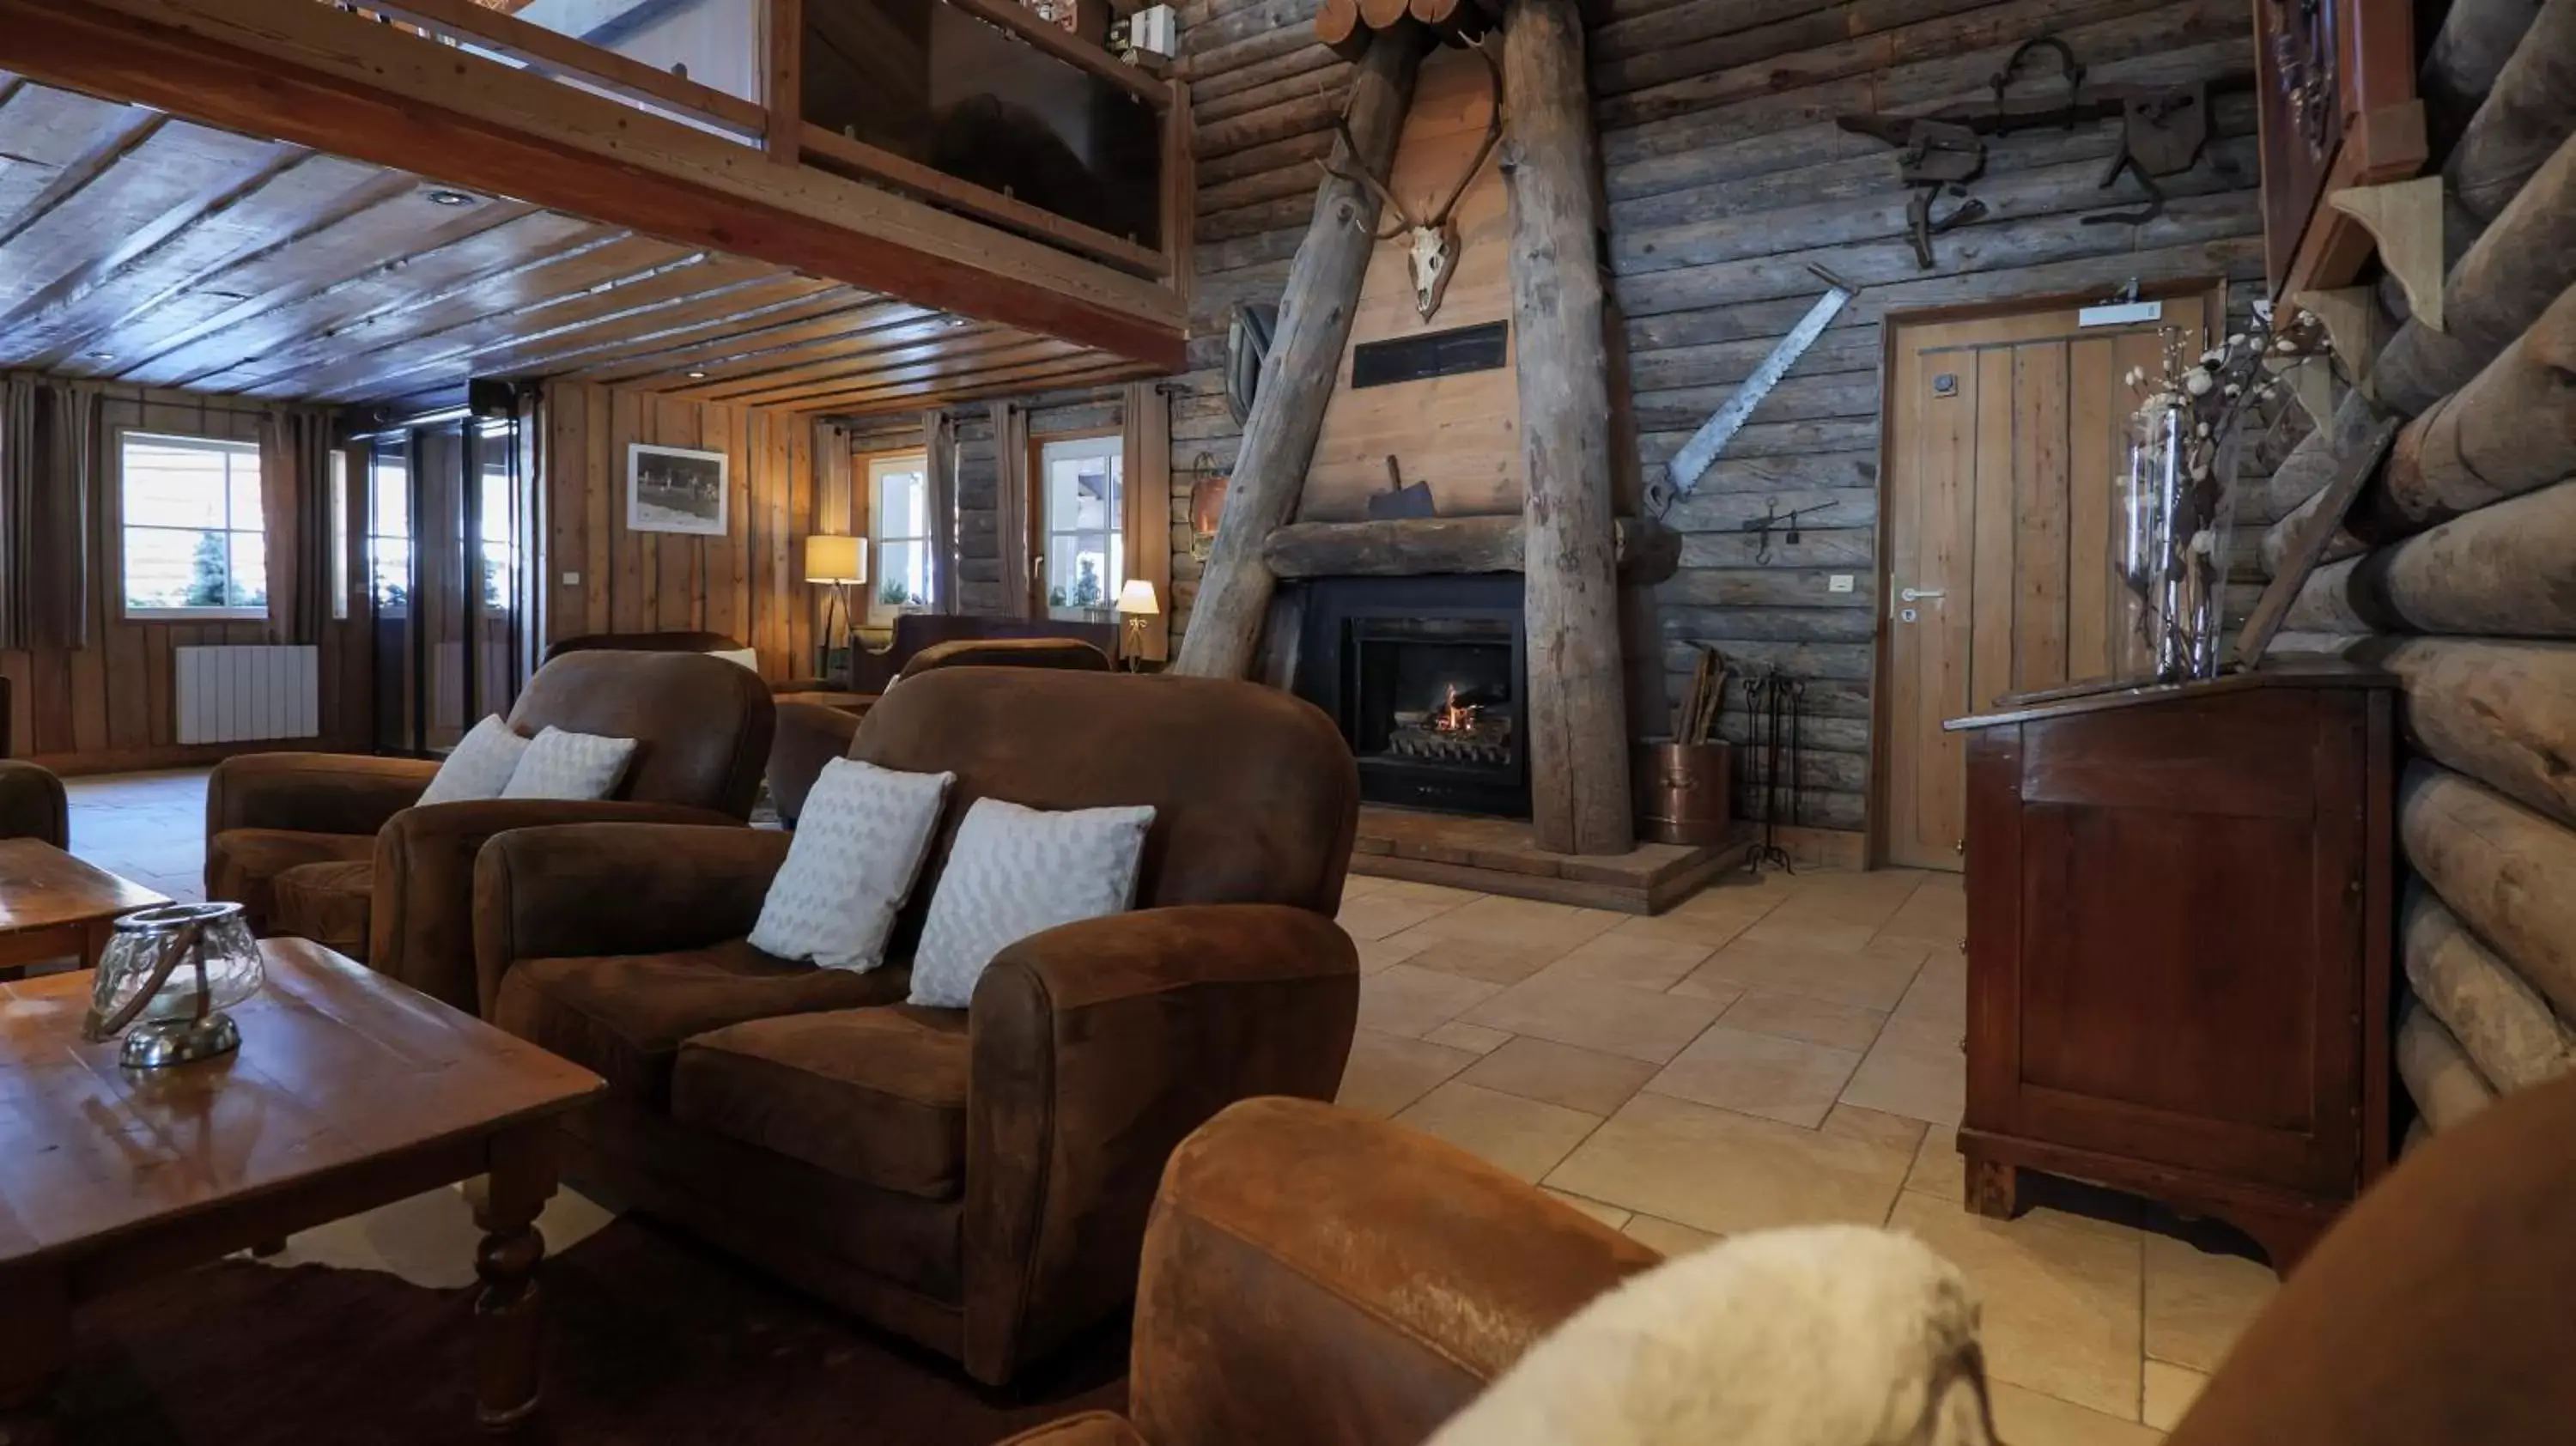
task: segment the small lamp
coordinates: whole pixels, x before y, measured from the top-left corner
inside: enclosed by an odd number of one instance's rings
[[[819,534],[808,536],[805,548],[805,579],[810,583],[831,585],[841,611],[843,647],[855,625],[848,589],[868,581],[865,539],[854,536]],[[829,675],[832,631],[830,609],[828,603],[825,624],[825,655],[823,671]]]
[[[1147,618],[1158,615],[1160,610],[1153,584],[1145,579],[1132,579],[1125,582],[1114,609],[1124,620],[1124,656],[1129,671],[1134,671],[1143,651]]]

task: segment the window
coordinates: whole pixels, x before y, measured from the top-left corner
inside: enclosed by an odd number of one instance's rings
[[[119,433],[123,542],[124,612],[130,616],[262,618],[266,615],[266,560],[258,447],[253,443],[139,432]]]
[[[1040,448],[1039,483],[1041,494],[1042,547],[1038,572],[1049,610],[1096,611],[1112,608],[1125,579],[1122,440],[1117,435],[1045,441]]]
[[[935,604],[931,565],[931,522],[925,453],[915,452],[869,457],[867,471],[872,514],[870,528],[874,556],[866,613],[871,622],[886,620],[901,612],[926,608]]]
[[[350,491],[349,458],[346,450],[334,447],[329,456],[329,472],[327,548],[330,591],[330,617],[336,621],[349,618],[349,511]]]
[[[513,493],[508,455],[511,444],[510,429],[505,425],[487,428],[483,435],[484,460],[480,473],[479,521],[483,604],[488,613],[507,613],[511,609],[518,564]]]
[[[378,612],[399,617],[407,613],[411,565],[410,495],[407,450],[402,441],[379,442],[370,459],[367,551],[374,604]]]

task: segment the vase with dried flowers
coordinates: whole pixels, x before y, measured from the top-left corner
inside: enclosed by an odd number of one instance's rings
[[[2276,333],[2238,332],[2195,356],[2170,332],[2160,370],[2132,369],[2126,380],[2141,399],[2129,422],[2127,465],[2115,484],[2110,553],[2121,584],[2110,593],[2109,631],[2123,675],[2168,682],[2215,676],[2219,668],[2239,469],[2253,441],[2276,428],[2293,395],[2282,374],[2292,365],[2323,364],[2331,345],[2312,317],[2302,312]]]

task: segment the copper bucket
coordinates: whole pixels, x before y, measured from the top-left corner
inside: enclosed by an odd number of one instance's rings
[[[1730,835],[1731,744],[1726,742],[1681,743],[1651,741],[1635,744],[1631,756],[1639,836],[1658,842],[1691,845],[1725,844]]]

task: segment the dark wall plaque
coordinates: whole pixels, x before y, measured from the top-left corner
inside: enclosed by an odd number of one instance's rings
[[[1361,388],[1502,368],[1506,364],[1508,323],[1499,321],[1483,325],[1360,344],[1353,350],[1352,387]]]

